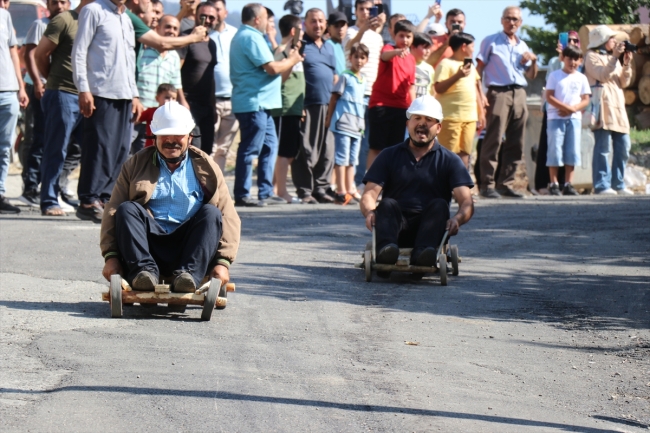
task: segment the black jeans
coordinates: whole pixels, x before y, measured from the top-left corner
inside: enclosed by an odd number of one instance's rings
[[[384,197],[375,210],[376,252],[388,244],[395,244],[403,248],[413,248],[419,250],[429,247],[438,248],[446,230],[446,223],[450,216],[449,204],[443,199],[435,199],[421,212],[411,212],[402,210],[396,200]]]
[[[171,276],[177,270],[189,272],[198,286],[210,267],[216,254],[222,232],[222,215],[220,210],[212,205],[204,204],[194,216],[186,221],[172,232],[166,233],[142,205],[129,201],[121,204],[117,209],[115,232],[120,256],[125,269],[126,278],[129,284],[140,271],[147,271],[157,276]]]
[[[200,102],[194,101],[188,99],[188,103],[190,106],[190,110],[196,125],[191,134],[199,136],[193,138],[191,144],[194,146],[199,148],[209,155],[211,155],[213,146],[214,138],[215,116],[215,105],[213,104],[210,106]]]
[[[34,85],[26,84],[25,86],[29,99],[32,103],[27,106],[25,113],[25,134],[24,145],[28,146],[28,150],[24,155],[28,156],[23,162],[22,178],[24,185],[24,193],[29,193],[33,194],[37,191],[40,180],[40,166],[43,154],[44,133],[45,119],[43,111],[39,100],[34,97]]]

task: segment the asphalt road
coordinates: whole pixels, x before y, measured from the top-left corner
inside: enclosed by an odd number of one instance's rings
[[[357,432],[361,431],[416,432],[641,432],[650,429],[650,196],[625,197],[531,198],[519,201],[478,202],[475,217],[454,240],[463,258],[459,277],[450,277],[449,287],[441,287],[435,275],[416,283],[397,277],[365,283],[362,270],[353,267],[369,237],[357,209],[349,207],[293,205],[242,210],[243,236],[239,259],[230,272],[237,286],[225,310],[215,311],[212,322],[199,322],[200,307],[189,307],[184,315],[163,308],[125,307],[124,319],[109,319],[109,305],[99,295],[108,286],[102,279],[98,226],[72,218],[45,218],[34,212],[0,217],[0,416],[3,432],[118,432],[129,431],[190,432]]]

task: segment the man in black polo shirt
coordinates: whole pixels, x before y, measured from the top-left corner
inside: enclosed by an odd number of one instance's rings
[[[376,233],[377,263],[395,264],[399,255],[399,247],[412,248],[411,264],[421,266],[432,266],[436,264],[437,249],[447,229],[452,236],[458,233],[459,227],[470,220],[474,209],[470,189],[474,186],[467,170],[459,157],[439,144],[435,138],[441,129],[442,109],[439,102],[431,95],[424,95],[414,100],[407,111],[409,140],[385,149],[381,152],[363,179],[365,187],[361,202],[361,210],[369,230],[375,225]],[[450,204],[452,192],[459,205],[459,211],[450,219]],[[377,198],[383,189],[383,198],[377,206]]]

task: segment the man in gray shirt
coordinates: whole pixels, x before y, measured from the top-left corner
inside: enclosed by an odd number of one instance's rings
[[[79,108],[84,117],[84,133],[78,195],[81,203],[77,211],[77,217],[100,223],[103,215],[103,206],[110,198],[113,187],[123,164],[128,157],[131,133],[131,114],[136,121],[142,111],[135,79],[135,35],[131,20],[125,12],[124,0],[97,0],[80,10],[78,29],[72,52],[73,80],[79,92]]]
[[[13,134],[19,114],[19,106],[26,107],[29,102],[21,75],[17,47],[17,43],[10,14],[6,9],[0,9],[0,213],[4,214],[9,213],[13,214],[21,212],[19,208],[10,204],[4,196],[5,192],[5,183],[8,172]]]

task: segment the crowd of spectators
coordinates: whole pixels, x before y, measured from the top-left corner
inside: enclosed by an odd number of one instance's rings
[[[19,52],[10,13],[0,8],[0,213],[16,213],[21,210],[4,197],[11,143],[20,108],[25,109],[27,156],[23,162],[23,204],[40,208],[43,215],[60,216],[76,210],[77,217],[100,222],[121,167],[129,157],[148,145],[149,124],[156,108],[172,99],[190,109],[196,125],[191,143],[213,158],[224,171],[232,143],[239,131],[233,194],[236,206],[306,203],[359,203],[362,177],[382,150],[405,141],[406,110],[415,98],[429,93],[440,101],[444,115],[438,142],[458,155],[468,170],[476,136],[481,133],[474,169],[479,193],[483,198],[524,197],[515,187],[515,172],[522,159],[527,116],[526,86],[538,73],[537,57],[517,34],[522,22],[521,10],[515,6],[504,9],[499,30],[479,43],[466,30],[466,15],[458,8],[444,14],[438,3],[431,6],[417,27],[399,13],[386,17],[379,0],[355,0],[353,24],[339,11],[327,15],[317,7],[307,10],[303,18],[290,14],[277,19],[269,8],[254,2],[242,7],[240,28],[227,24],[227,0],[181,0],[178,15],[166,15],[161,0],[84,0],[72,11],[69,0],[47,0],[49,17],[34,21]],[[573,167],[579,163],[580,123],[595,86],[603,96],[598,118],[589,124],[597,138],[593,166],[594,191],[601,194],[629,194],[623,180],[630,144],[627,117],[616,105],[631,74],[630,59],[607,26],[592,31],[584,60],[575,31],[566,46],[558,46],[560,69],[549,76],[542,141],[546,159],[537,163],[549,172],[539,190],[554,194],[577,194],[571,184]],[[80,164],[77,200],[67,186],[68,174]],[[251,197],[253,161],[257,160],[257,198]],[[286,186],[289,170],[296,190],[294,196]],[[614,146],[612,169],[608,161],[610,139]],[[23,56],[26,74],[20,71]]]

